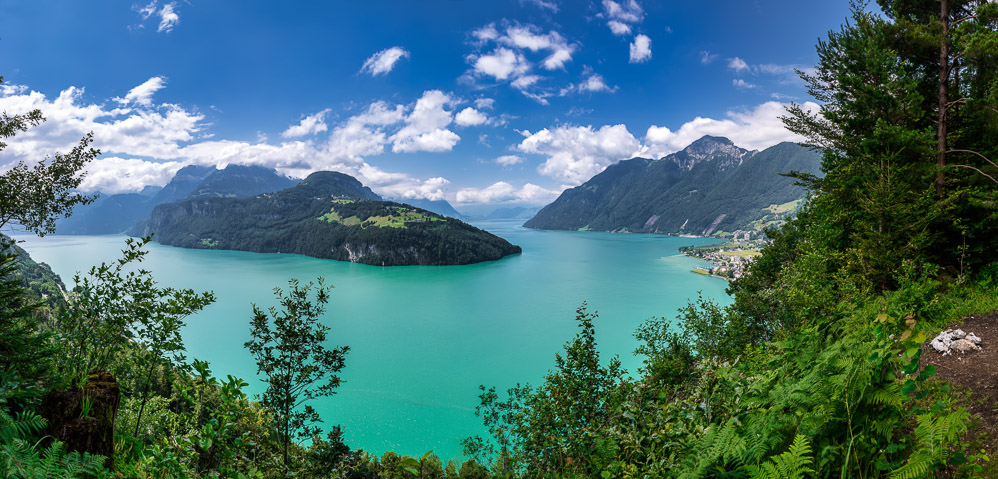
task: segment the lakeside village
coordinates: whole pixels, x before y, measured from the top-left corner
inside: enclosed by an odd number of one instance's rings
[[[699,246],[685,246],[679,248],[679,252],[688,256],[710,262],[711,265],[690,270],[694,273],[721,278],[729,281],[741,277],[747,267],[760,253],[761,248],[768,242],[763,239],[750,239],[752,232],[738,231],[732,235],[732,239],[719,244]]]

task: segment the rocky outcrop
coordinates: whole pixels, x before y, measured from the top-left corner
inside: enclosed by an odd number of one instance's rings
[[[973,333],[967,333],[960,329],[946,329],[930,342],[930,347],[935,351],[944,355],[948,355],[954,352],[962,354],[981,350],[982,339]]]

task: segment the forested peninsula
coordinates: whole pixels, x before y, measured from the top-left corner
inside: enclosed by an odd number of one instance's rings
[[[458,220],[405,204],[383,201],[353,177],[338,172],[315,172],[295,186],[281,191],[244,198],[200,197],[157,206],[148,219],[129,231],[134,236],[154,235],[154,239],[162,244],[190,248],[235,250],[271,253],[294,253],[313,257],[382,266],[427,265],[460,265],[494,260],[521,252],[520,248],[499,237]]]

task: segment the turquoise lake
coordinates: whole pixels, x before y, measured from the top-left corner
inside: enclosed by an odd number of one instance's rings
[[[334,288],[324,322],[331,327],[330,344],[350,346],[338,394],[315,403],[327,426],[341,424],[348,445],[378,454],[390,450],[418,457],[430,449],[445,460],[461,455],[460,439],[485,432],[474,412],[481,383],[503,390],[518,382],[537,383],[554,363],[554,354],[576,333],[575,310],[584,300],[600,317],[595,323],[603,359],[618,353],[625,368],[634,373],[642,361],[631,353],[637,344],[631,333],[645,319],[656,316],[674,318],[678,309],[699,292],[727,304],[724,281],[688,272],[704,262],[677,254],[678,247],[715,241],[654,235],[529,230],[519,226],[520,221],[494,221],[475,224],[523,247],[523,253],[497,261],[465,266],[427,267],[376,267],[293,255],[183,249],[152,244],[144,265],[162,285],[214,291],[218,301],[187,321],[185,337],[189,357],[209,360],[216,375],[242,377],[253,383],[252,392],[260,392],[260,383],[253,381],[257,367],[242,345],[248,340],[252,302],[264,307],[275,305],[273,287],[286,287],[290,277],[307,281],[322,275]],[[118,258],[126,236],[55,236],[17,238],[35,260],[48,263],[71,287],[73,273]]]

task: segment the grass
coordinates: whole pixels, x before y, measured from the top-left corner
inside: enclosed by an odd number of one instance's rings
[[[218,246],[218,242],[214,240],[211,238],[202,238],[201,241],[201,245],[205,247],[212,248]]]
[[[330,212],[318,218],[321,220],[332,223],[339,223],[348,226],[353,226],[358,225],[365,229],[369,227],[379,227],[400,228],[405,229],[409,223],[446,221],[446,219],[433,215],[429,215],[403,207],[390,207],[394,214],[376,216],[372,216],[362,219],[356,216],[352,216],[344,218],[333,207]],[[353,202],[353,200],[334,200],[334,202],[348,202]]]
[[[693,273],[698,274],[706,276],[711,276],[711,275],[707,270],[700,268],[696,268],[690,271]]]

